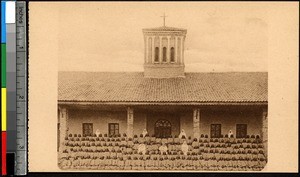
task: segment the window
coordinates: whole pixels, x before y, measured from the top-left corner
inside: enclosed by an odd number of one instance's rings
[[[112,135],[118,135],[119,133],[119,124],[117,123],[109,123],[108,126],[109,133],[110,137]]]
[[[163,47],[163,62],[166,62],[167,60],[167,48],[165,47]]]
[[[236,138],[246,138],[247,134],[247,124],[237,124],[236,127]]]
[[[83,125],[83,136],[92,136],[93,134],[93,123],[85,123],[81,124]]]
[[[171,50],[170,55],[170,60],[171,62],[175,62],[175,52],[174,47],[171,47],[171,48],[170,52]]]
[[[159,48],[157,46],[155,49],[155,62],[159,62]]]
[[[211,138],[220,138],[221,136],[221,124],[211,124]]]

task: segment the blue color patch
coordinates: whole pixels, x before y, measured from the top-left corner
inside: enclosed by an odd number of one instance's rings
[[[1,43],[6,43],[6,26],[5,22],[6,16],[5,18],[6,10],[6,3],[1,1]]]

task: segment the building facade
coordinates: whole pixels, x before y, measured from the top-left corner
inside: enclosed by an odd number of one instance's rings
[[[264,152],[267,157],[267,126],[268,98],[267,93],[268,89],[267,84],[268,77],[267,73],[258,72],[198,73],[189,73],[184,71],[184,43],[188,30],[163,26],[156,28],[143,29],[145,50],[144,67],[144,72],[113,73],[107,72],[59,72],[58,95],[58,151],[63,151],[65,138],[72,134],[84,136],[90,136],[96,133],[107,136],[124,135],[128,137],[139,137],[145,129],[150,136],[160,138],[177,137],[183,129],[188,138],[223,138],[231,130],[235,138],[245,138],[253,135],[261,138],[264,145]]]

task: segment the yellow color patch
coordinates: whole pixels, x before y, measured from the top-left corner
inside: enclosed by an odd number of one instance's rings
[[[2,94],[1,105],[2,105],[1,107],[1,111],[2,127],[2,131],[6,131],[7,125],[6,126],[7,120],[6,121],[7,117],[6,112],[7,112],[6,107],[6,105],[7,107],[6,102],[7,104],[6,99],[7,101],[6,96],[7,96],[6,93],[6,88],[1,88],[1,96]]]

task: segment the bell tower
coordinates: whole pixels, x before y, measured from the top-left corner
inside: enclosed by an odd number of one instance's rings
[[[149,28],[143,29],[145,51],[144,64],[144,77],[153,78],[168,78],[181,77],[185,77],[184,72],[184,43],[187,31],[186,29],[170,27],[165,26],[165,14],[164,17],[164,25],[160,27],[154,28]]]

